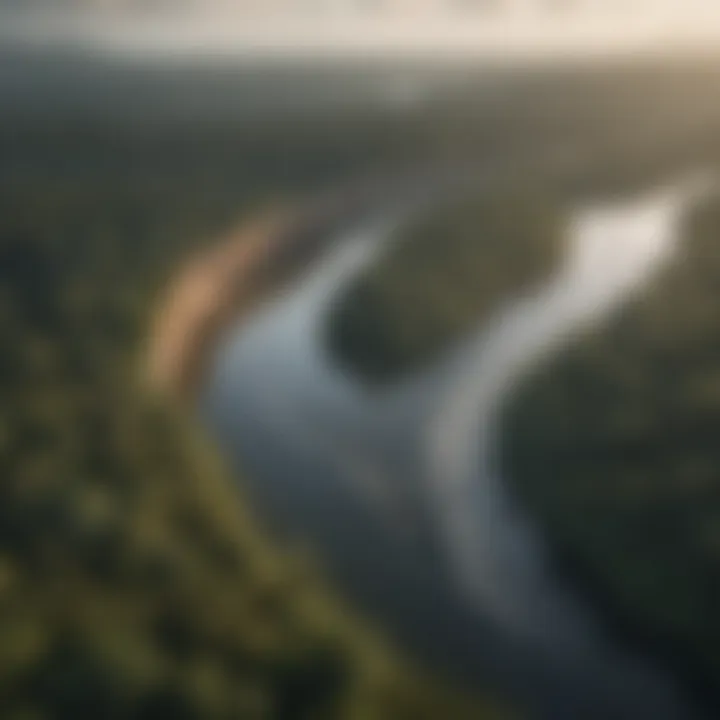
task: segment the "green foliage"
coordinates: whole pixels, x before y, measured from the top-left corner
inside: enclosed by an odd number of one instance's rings
[[[313,570],[296,558],[279,554],[251,519],[236,488],[183,411],[147,396],[136,383],[137,355],[156,291],[178,262],[257,198],[297,187],[281,170],[263,177],[235,170],[236,156],[251,140],[234,145],[228,137],[192,127],[180,138],[163,138],[151,128],[124,133],[101,128],[92,133],[40,131],[0,123],[0,143],[7,148],[17,142],[30,168],[0,175],[0,550],[0,717],[10,720],[144,719],[407,720],[496,716],[480,702],[470,703],[412,670],[344,612]],[[296,162],[304,186],[321,181],[323,170]],[[254,151],[277,163],[289,147],[261,146],[257,137]],[[318,156],[318,146],[305,136],[297,140],[296,155]]]
[[[532,509],[542,518],[554,543],[624,622],[665,648],[676,650],[675,660],[689,664],[715,689],[720,681],[720,622],[716,611],[720,600],[720,449],[716,436],[720,417],[720,307],[716,293],[720,284],[720,196],[700,202],[685,218],[683,243],[678,256],[649,288],[608,321],[521,384],[505,414],[504,470]]]
[[[562,255],[565,235],[562,214],[555,204],[537,194],[505,191],[494,187],[472,198],[448,204],[437,211],[415,219],[371,268],[359,277],[339,301],[333,314],[328,332],[330,344],[339,360],[362,377],[377,381],[391,380],[429,363],[498,310],[507,299],[527,290],[551,273]]]
[[[654,63],[610,66],[496,72],[489,87],[471,74],[462,82],[457,96],[450,93],[403,120],[405,126],[388,135],[404,153],[422,148],[425,155],[457,172],[472,169],[482,173],[490,189],[488,198],[481,197],[463,207],[450,207],[410,228],[341,298],[327,328],[328,345],[342,365],[365,380],[388,382],[430,363],[479,323],[513,290],[521,290],[544,277],[555,265],[558,242],[553,235],[562,223],[554,200],[570,203],[589,198],[619,197],[720,160],[720,96],[712,91],[713,63]],[[513,190],[518,188],[541,188],[541,193]]]
[[[187,67],[106,66],[83,59],[67,73],[60,62],[38,63],[35,92],[26,91],[24,65],[2,55],[0,128],[0,674],[0,716],[9,720],[99,718],[347,718],[351,720],[432,720],[495,717],[484,704],[468,704],[403,663],[347,615],[304,562],[277,554],[249,518],[235,489],[186,418],[144,396],[135,384],[136,357],[156,291],[180,260],[233,221],[244,208],[285,193],[307,192],[349,173],[426,161],[509,171],[572,191],[626,186],[676,167],[676,160],[720,157],[717,137],[720,103],[714,68],[645,68],[572,72],[488,73],[486,68],[421,107],[354,103],[342,108],[259,114],[252,111],[252,93],[228,67],[194,73]],[[425,362],[492,310],[503,294],[544,274],[553,262],[553,233],[524,235],[529,217],[550,231],[558,220],[554,212],[515,217],[509,196],[498,207],[481,199],[465,221],[455,211],[410,231],[366,281],[374,299],[351,326],[374,343],[361,364],[384,377],[407,363]],[[689,377],[685,395],[711,418],[720,383],[710,374]],[[655,415],[642,403],[622,422],[636,432],[659,431]],[[294,70],[248,68],[245,78],[265,93],[276,73],[295,78]],[[695,534],[710,548],[718,544],[709,501]],[[712,470],[700,462],[685,466],[697,488],[712,488]],[[684,333],[685,322],[676,296],[663,306]],[[358,88],[357,73],[333,67],[343,88]],[[391,331],[400,324],[413,330],[402,346]],[[487,225],[508,241],[498,244],[478,228]],[[643,387],[644,376],[632,366],[626,379]],[[634,488],[652,484],[652,475],[637,473]],[[683,607],[682,584],[666,591]],[[408,279],[393,287],[404,271],[393,259],[408,262]],[[387,88],[386,68],[378,66],[373,72]],[[386,302],[394,308],[388,322],[380,316]],[[706,323],[696,302],[692,323]],[[576,173],[592,156],[594,172]],[[425,295],[426,273],[436,278]],[[519,242],[528,255],[513,253]]]

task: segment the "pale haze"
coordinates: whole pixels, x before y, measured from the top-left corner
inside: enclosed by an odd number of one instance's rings
[[[513,54],[554,53],[602,54],[623,52],[712,51],[720,40],[720,2],[711,0],[206,0],[0,0],[0,32],[6,40],[86,44],[122,51],[218,53],[291,52],[394,52],[424,50],[445,53]]]

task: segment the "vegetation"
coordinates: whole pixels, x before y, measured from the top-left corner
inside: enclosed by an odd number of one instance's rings
[[[470,73],[459,85],[460,98],[447,94],[444,105],[428,103],[422,114],[401,117],[408,129],[396,137],[399,147],[422,147],[455,168],[482,171],[490,193],[462,207],[449,207],[410,226],[388,252],[383,253],[340,299],[327,327],[328,344],[341,364],[363,380],[390,381],[419,369],[451,348],[467,331],[487,317],[507,293],[545,277],[556,262],[558,207],[589,199],[618,197],[720,161],[720,103],[708,84],[714,63],[638,63],[630,66],[498,71],[488,87]]]
[[[370,271],[361,275],[343,295],[333,313],[329,330],[330,344],[341,363],[367,379],[386,381],[427,364],[501,306],[502,301],[525,290],[547,276],[562,256],[564,233],[562,214],[554,204],[538,196],[507,192],[494,188],[471,198],[445,205],[438,211],[413,219]]]
[[[345,176],[414,162],[494,164],[564,190],[620,188],[694,159],[720,156],[716,138],[720,108],[713,68],[648,68],[556,73],[482,72],[419,106],[384,104],[348,68],[246,68],[243,74],[221,67],[111,66],[94,58],[18,58],[2,53],[0,125],[0,639],[0,716],[9,720],[99,718],[433,719],[495,716],[495,711],[443,690],[438,680],[416,673],[343,613],[307,563],[274,551],[189,419],[144,394],[136,382],[137,354],[157,292],[180,259],[233,222],[243,209],[288,193],[309,192]],[[454,341],[504,293],[549,266],[558,215],[530,199],[527,214],[515,214],[510,195],[490,196],[410,230],[383,261],[407,260],[409,275],[398,287],[427,310],[427,327],[413,326],[406,340],[353,321],[377,345],[352,362],[384,375],[407,362],[427,362],[443,344]],[[390,281],[388,264],[366,283],[380,304],[392,303],[392,322],[404,324],[408,305]],[[314,108],[303,100],[307,79],[319,77],[323,89],[331,75],[339,102]],[[712,642],[686,630],[701,624],[685,613],[685,636],[710,659]],[[695,529],[712,547],[711,502]],[[691,395],[701,405],[714,395],[710,375]],[[427,298],[419,286],[434,262],[439,273]],[[386,68],[365,69],[372,82],[386,82]],[[575,173],[590,153],[594,157],[593,173]],[[509,243],[491,246],[481,224]],[[358,316],[386,322],[371,304]],[[686,316],[700,324],[704,309],[695,303]],[[548,232],[525,236],[531,218]],[[302,97],[292,109],[279,102],[284,96]],[[518,242],[533,252],[512,257]],[[683,597],[680,583],[667,592],[670,597]],[[709,420],[696,440],[711,437]],[[252,103],[268,100],[262,112]]]
[[[505,412],[504,471],[528,506],[541,518],[553,543],[623,622],[671,654],[696,679],[700,676],[715,693],[720,684],[720,622],[716,611],[720,600],[720,452],[716,436],[720,414],[720,308],[716,294],[720,284],[720,195],[702,201],[686,215],[681,253],[651,285],[624,309],[522,383]]]
[[[58,113],[48,119],[0,117],[0,145],[7,161],[0,172],[0,620],[0,716],[7,719],[148,718],[398,719],[495,717],[483,702],[469,702],[411,669],[340,609],[307,562],[275,552],[251,519],[235,487],[182,412],[144,394],[136,380],[137,356],[156,292],[181,257],[257,199],[311,185],[353,163],[345,156],[326,161],[322,132],[279,144],[271,131],[235,135],[226,128],[102,119],[70,118]],[[265,157],[262,173],[252,165],[250,157]],[[291,156],[292,173],[283,164]]]

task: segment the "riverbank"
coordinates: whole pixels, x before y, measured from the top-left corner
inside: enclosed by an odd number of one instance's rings
[[[529,520],[508,496],[500,477],[487,475],[493,444],[482,442],[477,413],[486,419],[504,389],[551,340],[560,343],[573,329],[622,299],[664,255],[671,239],[662,228],[673,213],[664,192],[655,192],[586,215],[562,278],[537,290],[538,297],[520,297],[479,332],[469,351],[406,386],[372,392],[337,370],[321,339],[333,300],[363,267],[343,243],[247,331],[238,330],[223,349],[206,395],[205,418],[226,455],[248,470],[247,486],[258,508],[280,528],[316,552],[337,590],[390,631],[402,647],[411,648],[429,665],[464,680],[484,678],[543,718],[690,718],[672,680],[632,646],[610,636],[603,622],[542,559],[542,548],[525,529]],[[382,228],[360,224],[347,232],[363,259],[369,257],[388,240]],[[467,561],[464,579],[457,576],[458,559]],[[581,607],[569,617],[567,602]],[[403,532],[416,526],[420,535]],[[471,584],[472,595],[461,592]]]
[[[686,210],[680,226],[682,244],[673,261],[619,314],[578,340],[525,380],[516,390],[505,411],[503,463],[518,493],[542,521],[558,558],[590,599],[619,631],[660,657],[706,705],[718,711],[717,528],[717,446],[714,429],[717,422],[717,279],[720,272],[717,251],[720,205],[716,192],[697,198]]]
[[[215,348],[223,333],[232,322],[239,320],[256,306],[265,290],[260,284],[260,276],[267,263],[272,239],[288,226],[288,220],[279,213],[268,213],[244,225],[207,251],[196,254],[184,263],[176,273],[161,297],[150,328],[145,363],[146,380],[152,389],[187,400],[195,397]]]
[[[329,231],[350,209],[348,203],[302,213],[272,212],[246,224],[213,247],[185,262],[162,296],[155,319],[147,359],[145,378],[155,393],[184,405],[196,402],[216,350],[230,326],[238,326],[306,266],[336,237]],[[383,633],[369,628],[346,609],[342,596],[313,569],[311,577],[302,580],[306,587],[294,586],[286,602],[291,608],[297,599],[299,613],[307,622],[307,632],[330,637],[337,646],[336,668],[359,693],[370,698],[357,701],[359,706],[375,708],[373,717],[434,719],[445,714],[462,720],[495,719],[507,717],[506,703],[495,701],[496,692],[474,688],[461,691],[435,671],[424,671],[422,663],[411,662],[401,654],[395,654],[392,642],[385,645]],[[285,573],[296,573],[292,554],[285,558],[282,550],[274,554],[273,539],[250,523],[249,534],[263,551],[279,559]],[[248,513],[241,490],[235,500],[226,495],[228,518],[234,514],[229,508],[239,503],[239,515],[247,525]],[[227,484],[227,471],[221,471],[220,483]],[[329,675],[325,681],[331,686],[337,681]],[[211,459],[215,452],[206,450]],[[339,714],[343,718],[356,715]]]
[[[205,378],[217,347],[228,329],[251,315],[253,311],[281,290],[287,282],[317,256],[332,239],[332,228],[349,208],[351,203],[321,201],[304,207],[275,206],[248,218],[210,247],[194,254],[175,271],[159,299],[150,326],[143,364],[143,374],[150,388],[186,401],[194,401]]]
[[[387,385],[431,367],[508,301],[542,283],[563,258],[567,214],[557,201],[538,190],[507,189],[499,177],[493,184],[457,197],[436,199],[434,208],[420,207],[379,259],[343,288],[329,318],[325,340],[337,364],[366,383]]]
[[[151,389],[188,401],[196,399],[225,331],[247,318],[300,274],[336,240],[335,233],[378,202],[387,200],[387,193],[391,188],[396,194],[414,175],[407,172],[400,175],[383,175],[364,177],[338,191],[332,191],[303,203],[278,203],[245,219],[209,247],[193,254],[174,272],[157,301],[157,308],[151,320],[142,362],[141,374]]]

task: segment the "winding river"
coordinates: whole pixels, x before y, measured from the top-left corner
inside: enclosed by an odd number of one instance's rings
[[[610,312],[673,256],[679,215],[693,192],[686,185],[658,190],[633,200],[579,209],[570,223],[568,253],[562,265],[544,286],[506,306],[450,357],[427,372],[384,392],[373,392],[341,374],[326,354],[321,335],[326,314],[338,289],[377,254],[397,221],[383,217],[339,238],[333,249],[281,298],[230,334],[222,345],[202,403],[204,416],[218,441],[243,474],[252,501],[280,534],[311,549],[346,596],[424,661],[457,677],[499,689],[535,717],[558,719],[652,718],[658,720],[701,718],[662,666],[627,647],[554,571],[537,528],[508,493],[493,465],[497,412],[510,387],[527,370],[579,330]]]

